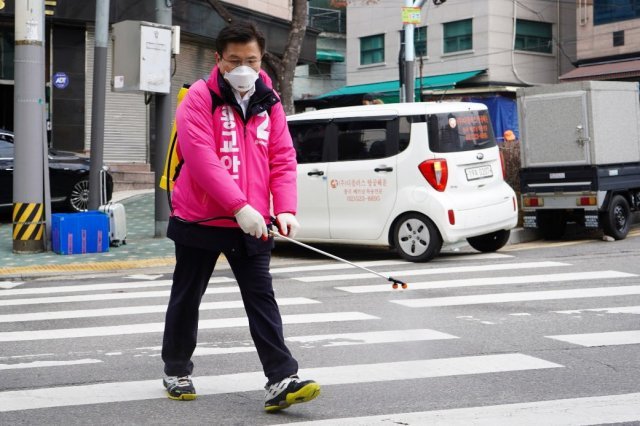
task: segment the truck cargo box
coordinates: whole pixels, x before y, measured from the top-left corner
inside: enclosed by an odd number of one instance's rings
[[[583,81],[518,89],[517,93],[521,143],[521,160],[523,168],[558,166],[598,165],[635,162],[640,162],[640,115],[638,82]]]

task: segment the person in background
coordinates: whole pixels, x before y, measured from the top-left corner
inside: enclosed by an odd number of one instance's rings
[[[192,85],[176,112],[178,149],[183,161],[173,192],[173,208],[166,235],[175,242],[176,263],[166,317],[162,349],[165,377],[162,382],[170,399],[191,400],[197,396],[191,377],[194,365],[191,358],[196,347],[200,303],[220,254],[224,254],[236,278],[248,319],[250,332],[267,379],[264,409],[268,412],[278,411],[293,404],[312,400],[320,393],[320,387],[314,380],[302,380],[297,376],[298,364],[284,343],[282,319],[275,298],[269,267],[274,240],[269,235],[271,201],[280,234],[293,237],[299,228],[295,215],[297,206],[296,171],[296,155],[288,129],[284,110],[267,74],[260,67],[265,48],[265,39],[252,22],[237,22],[222,28],[216,40],[216,64],[207,80],[199,80]]]
[[[362,99],[362,104],[365,105],[369,105],[373,104],[374,99],[372,95],[368,94],[365,94]]]

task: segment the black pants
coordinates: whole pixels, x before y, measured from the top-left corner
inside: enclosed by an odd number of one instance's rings
[[[269,384],[297,373],[298,365],[285,344],[283,334],[282,320],[274,295],[269,267],[271,255],[270,251],[249,255],[243,250],[223,251],[239,285],[252,337]],[[212,251],[183,245],[175,242],[176,264],[170,298],[166,315],[162,354],[162,358],[165,364],[164,371],[168,376],[182,376],[192,374],[193,364],[191,357],[196,347],[199,315],[198,309],[217,260],[222,251]]]

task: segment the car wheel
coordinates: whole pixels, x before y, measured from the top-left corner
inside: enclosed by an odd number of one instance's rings
[[[603,227],[606,234],[617,240],[625,239],[630,229],[630,208],[626,199],[620,195],[615,195],[611,200],[607,211],[603,218]]]
[[[469,238],[468,237],[467,241],[471,247],[481,252],[494,252],[500,249],[506,245],[509,239],[510,235],[510,230],[500,230],[495,232],[487,234]]]
[[[542,212],[539,212],[539,230],[545,240],[557,240],[561,239],[565,232],[566,228],[566,220],[562,212],[554,211],[546,211]]]
[[[398,220],[394,229],[394,241],[397,252],[404,259],[414,262],[425,262],[430,260],[439,254],[442,244],[442,239],[438,230],[431,220],[422,214],[414,213],[409,213]]]
[[[68,207],[73,211],[77,212],[84,211],[88,210],[89,198],[89,178],[83,178],[76,182],[73,186],[67,200]]]

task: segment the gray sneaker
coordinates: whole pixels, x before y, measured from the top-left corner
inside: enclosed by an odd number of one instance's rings
[[[197,396],[193,383],[190,376],[183,376],[179,377],[175,376],[170,376],[163,379],[163,384],[170,399],[179,400],[194,400]]]
[[[301,381],[297,375],[292,375],[278,382],[265,386],[266,393],[265,396],[265,411],[272,412],[287,408],[293,404],[307,402],[316,398],[320,392],[320,385],[312,380]]]

